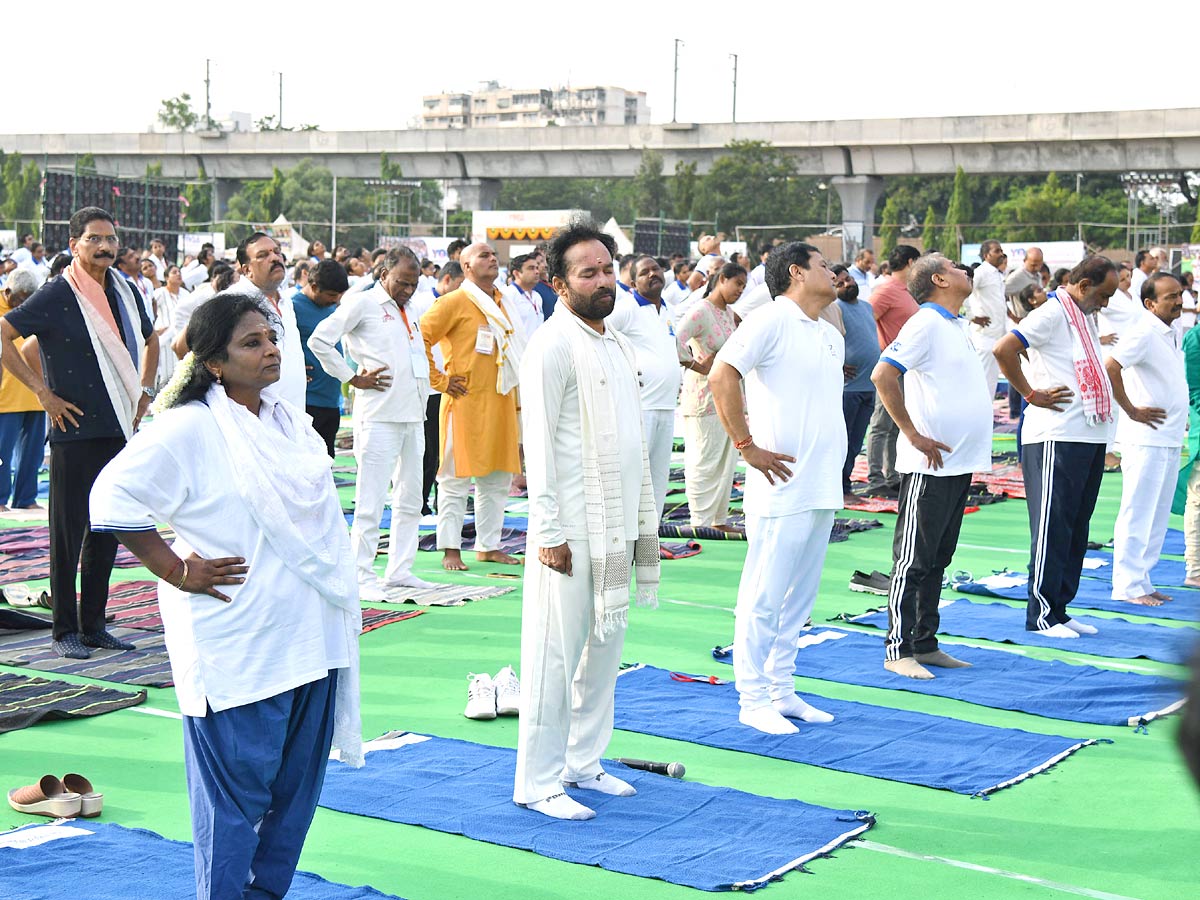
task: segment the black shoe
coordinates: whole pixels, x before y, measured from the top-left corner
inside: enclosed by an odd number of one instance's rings
[[[900,491],[896,488],[888,485],[882,485],[874,488],[868,488],[863,492],[865,496],[878,499],[889,499],[898,500]]]
[[[888,596],[891,582],[890,577],[878,571],[874,571],[869,574],[856,570],[849,581],[849,590],[856,592],[868,593],[883,596]]]
[[[84,660],[90,658],[90,652],[81,641],[78,633],[68,633],[60,639],[52,641],[52,648],[57,655],[64,658]]]
[[[124,641],[105,631],[92,634],[83,634],[82,643],[88,647],[103,649],[128,651],[137,649],[134,644]]]

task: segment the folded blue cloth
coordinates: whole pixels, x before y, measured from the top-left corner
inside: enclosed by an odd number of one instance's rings
[[[1183,704],[1185,683],[1173,679],[1030,658],[1017,653],[956,645],[948,649],[956,658],[973,664],[968,668],[934,669],[934,680],[916,680],[884,670],[884,641],[872,635],[836,629],[812,629],[801,634],[796,674],[805,677],[947,697],[993,708],[1019,711],[1050,718],[1106,725],[1136,725],[1175,711]],[[732,647],[715,647],[713,657],[731,664]]]
[[[515,767],[515,751],[458,740],[405,735],[418,742],[369,752],[365,768],[357,769],[330,761],[320,803],[327,808],[466,836],[475,840],[530,850],[544,856],[712,891],[754,888],[831,851],[872,826],[870,814],[819,807],[796,800],[774,799],[630,769],[606,760],[605,769],[638,788],[636,797],[613,797],[590,791],[568,791],[598,813],[594,820],[564,822],[518,806],[512,801]]]
[[[673,680],[671,672],[646,666],[622,671],[616,684],[615,726],[620,729],[901,782],[949,790],[965,794],[986,794],[1031,777],[1093,741],[1032,733],[1021,730],[989,726],[924,713],[845,701],[804,693],[805,700],[836,717],[832,723],[810,724],[793,720],[801,731],[791,735],[766,735],[738,722],[738,697],[734,684]]]
[[[0,897],[24,900],[57,900],[74,897],[90,900],[129,900],[136,897],[157,900],[193,900],[196,896],[192,844],[169,840],[153,832],[86,820],[77,820],[60,825],[31,825],[0,834]],[[398,900],[393,896],[368,887],[353,887],[331,882],[311,873],[297,872],[287,895],[288,900]]]
[[[1066,640],[1048,637],[1025,630],[1025,610],[998,603],[978,603],[965,599],[942,602],[938,634],[996,641],[1020,645],[1049,647],[1103,657],[1123,659],[1144,658],[1174,664],[1185,664],[1200,640],[1200,630],[1134,622],[1125,619],[1076,616],[1071,617],[1097,628],[1099,633]],[[885,609],[847,618],[850,623],[887,630],[888,614]]]

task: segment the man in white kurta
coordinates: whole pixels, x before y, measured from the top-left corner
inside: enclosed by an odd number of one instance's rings
[[[384,600],[392,589],[406,587],[427,588],[435,586],[413,575],[422,505],[425,405],[430,392],[428,363],[416,316],[408,308],[419,277],[418,259],[407,247],[390,250],[378,283],[373,289],[344,297],[336,310],[313,329],[308,345],[326,372],[354,388],[353,425],[357,475],[354,519],[351,534],[362,600]],[[382,516],[390,482],[392,514],[388,560],[381,584],[372,566],[378,547]],[[356,375],[336,346],[344,338],[349,355],[360,364]]]
[[[635,792],[630,785],[603,771],[599,762],[612,733],[614,689],[623,647],[630,566],[637,557],[639,598],[648,586],[642,580],[644,559],[639,534],[648,532],[654,549],[650,562],[657,567],[657,528],[641,429],[638,381],[631,345],[604,321],[615,294],[611,238],[590,227],[577,225],[553,238],[548,254],[552,283],[559,297],[554,313],[528,344],[521,365],[522,417],[529,495],[529,525],[521,645],[522,689],[514,802],[558,819],[587,819],[595,812],[565,794],[563,786],[625,797]],[[619,586],[616,614],[606,629],[594,576],[611,564],[600,585]],[[598,453],[607,453],[609,466],[619,466],[619,475],[590,483],[584,472]],[[610,405],[609,419],[584,410],[603,396]],[[594,553],[597,515],[606,522],[599,560]]]
[[[661,268],[653,257],[643,256],[635,260],[632,270],[633,292],[619,295],[613,311],[605,323],[627,337],[634,348],[641,377],[642,420],[649,455],[656,505],[661,518],[667,492],[677,404],[681,382],[681,372],[670,309],[662,300],[664,278]]]
[[[971,341],[976,350],[984,370],[985,384],[989,388],[988,398],[994,397],[999,378],[999,366],[992,351],[996,342],[1007,333],[1007,307],[1004,276],[996,267],[1004,253],[999,240],[985,240],[980,247],[981,265],[974,271],[972,292],[966,302],[970,324]]]
[[[1173,324],[1182,312],[1182,286],[1170,273],[1156,273],[1148,277],[1143,287],[1145,313],[1125,332],[1104,361],[1114,397],[1124,414],[1118,418],[1116,437],[1122,460],[1122,500],[1114,528],[1113,599],[1141,605],[1158,605],[1171,598],[1153,588],[1149,572],[1159,560],[1177,482],[1189,406],[1189,393],[1180,336]]]
[[[795,695],[793,677],[800,633],[811,613],[836,509],[843,508],[841,474],[847,450],[847,434],[840,401],[843,384],[844,339],[819,313],[836,299],[832,273],[816,247],[793,241],[773,249],[765,271],[775,299],[741,324],[718,354],[708,380],[722,424],[748,464],[744,503],[748,551],[738,591],[734,646],[734,665],[741,723],[770,734],[794,733],[799,729],[787,719],[796,717],[806,722],[827,722],[833,718]],[[748,423],[739,382],[744,381]]]

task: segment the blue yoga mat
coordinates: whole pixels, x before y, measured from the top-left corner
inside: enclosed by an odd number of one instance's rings
[[[912,784],[948,790],[962,794],[983,795],[1017,783],[1044,770],[1092,741],[1030,733],[1021,730],[995,727],[927,714],[803,694],[812,704],[836,717],[831,724],[810,724],[795,720],[799,734],[770,736],[738,723],[738,696],[733,683],[684,682],[673,680],[669,671],[647,666],[623,671],[617,681],[615,723],[619,729]]]
[[[158,900],[193,900],[196,896],[192,844],[170,840],[150,831],[126,828],[115,824],[76,820],[60,825],[31,825],[0,834],[0,897],[24,900],[61,900],[65,898],[85,898],[89,900],[130,900],[137,897]],[[368,887],[353,887],[331,882],[311,873],[297,872],[287,895],[288,900],[395,900],[394,895],[387,895]]]
[[[1085,577],[1080,579],[1080,585],[1075,597],[1069,605],[1068,612],[1073,612],[1076,608],[1093,609],[1178,621],[1195,622],[1200,621],[1200,593],[1190,590],[1182,590],[1172,593],[1173,600],[1156,607],[1140,606],[1112,599],[1111,581]],[[967,582],[954,584],[954,590],[964,593],[1014,600],[1024,603],[1028,601],[1028,588],[1026,582],[1010,587],[993,587],[977,582]]]
[[[320,803],[330,809],[429,828],[495,844],[529,850],[544,856],[711,891],[756,887],[831,851],[873,825],[870,815],[815,806],[796,800],[774,799],[638,771],[607,761],[604,768],[638,788],[636,797],[611,797],[589,791],[570,790],[574,797],[597,811],[595,820],[563,822],[517,806],[512,800],[516,752],[459,740],[406,735],[400,740],[417,740],[392,749],[372,750],[363,769],[330,762]]]
[[[1179,556],[1185,555],[1185,541],[1184,532],[1178,529],[1168,528],[1161,552],[1164,554]]]
[[[1161,559],[1150,571],[1150,579],[1156,588],[1175,588],[1186,594],[1196,592],[1195,588],[1186,587],[1183,583],[1186,577],[1186,564],[1180,560]],[[1085,556],[1103,561],[1106,565],[1093,569],[1084,568],[1082,574],[1086,578],[1105,582],[1111,585],[1113,556],[1112,551],[1089,551]]]
[[[1200,640],[1200,629],[1131,622],[1125,619],[1076,616],[1071,618],[1098,628],[1099,633],[1066,640],[1047,637],[1025,630],[1025,610],[998,603],[976,603],[963,599],[942,602],[938,634],[996,641],[1019,645],[1050,647],[1103,657],[1123,659],[1144,658],[1168,663],[1185,664]],[[887,630],[889,613],[884,609],[846,618],[851,623]]]
[[[933,680],[916,680],[884,670],[884,641],[872,635],[835,629],[813,629],[802,634],[796,674],[805,677],[948,697],[992,708],[1020,711],[1049,718],[1105,725],[1136,725],[1175,711],[1182,705],[1185,683],[1171,679],[1053,661],[1032,659],[1017,653],[955,645],[952,651],[956,658],[972,663],[972,668],[937,669]],[[732,663],[732,647],[719,647],[713,650],[714,658]]]

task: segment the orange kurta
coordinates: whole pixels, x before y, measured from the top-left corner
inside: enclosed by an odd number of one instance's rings
[[[444,294],[421,316],[420,326],[429,359],[431,387],[443,393],[440,421],[440,459],[444,460],[448,422],[452,422],[455,475],[459,477],[482,477],[494,471],[520,472],[517,390],[501,396],[496,389],[498,369],[496,351],[484,355],[475,351],[479,329],[487,325],[487,320],[464,289]],[[467,394],[457,399],[445,393],[450,375],[465,375]],[[431,347],[440,343],[445,362],[445,376],[438,371],[433,361]],[[508,316],[499,291],[494,291],[494,300]]]

